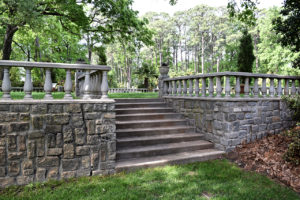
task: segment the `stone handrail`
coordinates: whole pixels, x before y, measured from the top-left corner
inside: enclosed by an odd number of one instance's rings
[[[225,93],[224,97],[227,98],[231,97],[232,94],[237,98],[240,98],[241,87],[241,79],[245,81],[244,88],[244,97],[249,97],[249,95],[253,95],[253,97],[267,97],[267,95],[272,98],[277,96],[278,97],[282,96],[284,90],[284,95],[291,95],[300,94],[300,76],[282,76],[270,74],[261,74],[238,72],[218,72],[220,73],[203,74],[191,76],[185,76],[181,77],[171,78],[164,79],[163,92],[163,96],[167,96],[198,97],[223,98],[222,92],[223,90],[222,85],[222,77],[225,77],[224,83],[225,87]],[[234,92],[233,94],[231,89],[230,80],[231,76],[235,79]],[[250,90],[250,79],[254,79],[254,84],[252,90]],[[209,79],[208,90],[208,96],[206,92],[207,88],[206,80]],[[262,78],[262,83],[260,87],[259,85],[258,79]],[[267,79],[269,79],[269,88],[267,94]],[[284,89],[282,86],[282,80],[284,80]],[[298,81],[298,90],[296,87],[296,81]],[[274,78],[277,82],[276,88],[275,85]],[[291,80],[291,88],[289,85]],[[214,82],[216,83],[216,87],[214,86]],[[200,78],[201,80],[201,88],[200,85]]]
[[[150,91],[146,88],[110,88],[109,91],[109,93],[133,93],[140,92],[145,93],[143,92],[148,92]]]
[[[33,86],[31,76],[31,69],[34,67],[41,68],[45,68],[45,74],[46,72],[44,87],[45,95],[44,99],[48,100],[53,99],[52,94],[52,88],[51,69],[55,68],[66,69],[66,78],[65,82],[64,87],[65,92],[64,99],[73,99],[72,94],[71,96],[72,87],[71,70],[83,70],[84,74],[83,99],[91,99],[91,91],[90,70],[97,70],[97,72],[102,74],[102,79],[101,84],[99,81],[99,86],[101,89],[101,99],[106,99],[109,88],[108,89],[107,73],[111,68],[107,66],[100,65],[78,64],[51,63],[41,62],[12,61],[10,60],[0,60],[0,67],[4,68],[4,74],[2,83],[2,87],[3,95],[2,100],[10,100],[11,98],[10,94],[12,87],[11,89],[10,74],[9,76],[10,67],[24,67],[26,72],[24,87],[25,96],[24,99],[29,100],[33,99],[32,96]]]

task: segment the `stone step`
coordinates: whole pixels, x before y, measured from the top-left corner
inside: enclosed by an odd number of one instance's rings
[[[116,109],[129,108],[145,108],[152,107],[150,108],[155,107],[167,107],[164,102],[141,102],[139,103],[116,103],[115,106]]]
[[[114,99],[116,103],[133,103],[148,102],[164,102],[164,100],[160,98],[118,98]]]
[[[131,137],[121,138],[117,139],[117,148],[118,150],[135,147],[140,146],[147,146],[161,144],[184,142],[190,141],[199,140],[203,139],[203,134],[197,133],[183,133],[181,134],[173,134],[159,135],[149,136]]]
[[[177,153],[166,155],[149,157],[145,158],[134,159],[121,161],[117,161],[116,166],[116,170],[117,172],[124,171],[132,171],[141,168],[146,168],[150,167],[161,166],[169,164],[182,164],[196,162],[210,160],[221,158],[222,158],[222,155],[226,152],[213,149],[204,149],[206,150],[201,150],[186,152]]]
[[[141,147],[130,148],[130,149],[117,150],[117,160],[131,159],[135,158],[150,157],[154,156],[170,154],[183,152],[187,152],[204,149],[213,148],[214,145],[210,142],[202,140],[197,140],[195,141],[183,142],[177,143],[173,143],[160,145],[156,145]]]
[[[178,119],[182,118],[182,115],[177,113],[140,113],[136,114],[121,114],[116,116],[116,120],[118,121],[135,120],[147,120],[154,119]]]
[[[144,120],[126,121],[116,121],[116,128],[119,129],[138,128],[146,128],[157,127],[174,126],[187,125],[187,121],[184,119],[165,119],[163,120]]]
[[[164,126],[166,127],[162,127],[156,128],[158,127],[143,128],[117,129],[116,132],[117,138],[129,137],[148,136],[172,134],[189,133],[190,133],[194,132],[195,128],[190,126]]]
[[[130,114],[147,113],[167,113],[165,112],[171,113],[169,112],[174,112],[172,108],[162,107],[149,107],[147,108],[127,108],[119,109],[115,109],[117,115],[122,114]]]

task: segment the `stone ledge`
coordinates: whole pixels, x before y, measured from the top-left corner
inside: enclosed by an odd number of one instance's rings
[[[110,98],[106,99],[90,99],[86,100],[80,99],[67,100],[63,99],[45,100],[41,99],[42,100],[23,100],[25,99],[19,100],[4,100],[0,99],[0,104],[48,104],[46,103],[51,104],[55,103],[56,104],[63,104],[78,103],[82,104],[91,103],[115,103],[115,100],[113,99],[109,99]]]
[[[194,100],[198,100],[215,101],[223,101],[236,102],[240,102],[257,101],[280,101],[283,99],[276,97],[272,97],[274,98],[269,97],[261,98],[250,98],[252,97],[244,98],[237,98],[233,97],[225,98],[226,97],[222,98],[202,97],[192,97],[184,96],[186,97],[180,96],[164,96],[161,98],[170,99],[181,99]]]

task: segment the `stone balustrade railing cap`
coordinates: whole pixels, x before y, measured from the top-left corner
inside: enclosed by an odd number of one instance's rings
[[[53,68],[72,69],[76,69],[95,70],[99,70],[108,71],[112,69],[108,66],[100,65],[80,64],[73,64],[57,63],[39,62],[18,61],[5,60],[0,60],[0,67],[9,67],[7,66],[16,67],[29,67],[48,68]]]

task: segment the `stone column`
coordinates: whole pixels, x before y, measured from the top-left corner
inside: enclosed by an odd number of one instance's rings
[[[102,74],[102,78],[101,91],[101,95],[102,93],[101,99],[106,99],[108,98],[108,94],[107,96],[109,88],[108,83],[107,75],[107,71],[103,71]]]
[[[10,94],[11,90],[11,85],[10,76],[9,72],[10,68],[6,67],[4,69],[4,75],[2,85],[3,96],[2,97],[3,100],[10,100],[11,98]]]
[[[173,82],[173,96],[176,96],[177,94],[176,95],[177,91],[177,82],[175,79]]]
[[[46,92],[44,99],[50,100],[53,99],[52,94],[52,86],[51,71],[48,67],[46,70],[45,82],[44,87],[45,94]]]
[[[213,97],[214,90],[213,77],[209,77],[209,97]]]
[[[262,96],[265,97],[266,97],[267,91],[266,82],[266,78],[262,78],[262,87],[261,92],[262,90]]]
[[[178,84],[177,93],[178,96],[181,96],[182,90],[181,84],[181,80],[178,80]]]
[[[202,97],[206,97],[206,78],[203,77],[202,80],[202,84],[201,93]]]
[[[291,95],[295,95],[296,93],[295,81],[293,78],[292,82]]]
[[[25,94],[24,99],[28,99],[29,100],[34,98],[32,98],[32,94],[33,86],[31,76],[31,68],[27,67],[25,68],[26,72],[24,87],[24,92]]]
[[[225,97],[228,98],[230,97],[231,88],[230,83],[230,76],[226,76],[225,79],[226,77],[225,82],[226,80],[225,85]]]
[[[222,97],[221,93],[222,93],[221,78],[222,77],[218,76],[216,78],[216,93],[218,94],[215,96],[219,98]]]
[[[163,80],[169,78],[168,74],[169,70],[169,66],[167,64],[163,63],[161,67],[159,67],[159,69],[160,75],[158,79],[159,81],[158,85],[159,89],[159,97],[161,98],[164,94],[164,87]]]
[[[250,90],[249,85],[249,77],[246,77],[245,80],[244,91],[244,95],[245,97],[249,97],[249,90],[250,92],[249,88]]]
[[[258,78],[255,77],[254,80],[254,86],[253,91],[254,97],[256,97],[257,98],[259,93],[258,82]]]
[[[70,69],[67,69],[66,72],[66,78],[64,86],[65,96],[64,94],[64,99],[73,99],[72,94],[71,96],[72,86],[71,73]]]
[[[89,99],[91,98],[90,93],[91,95],[90,79],[90,70],[86,70],[85,73],[85,78],[83,88],[83,97],[81,98],[85,99]]]
[[[187,96],[187,81],[185,78],[183,81],[183,96]]]
[[[274,79],[272,78],[270,78],[270,86],[269,93],[270,97],[274,97]]]
[[[193,79],[189,79],[189,96],[192,97],[193,95]]]
[[[199,91],[200,93],[199,84],[199,78],[196,78],[195,81],[195,97],[199,97]]]
[[[285,86],[284,91],[284,95],[289,95],[289,79],[285,79]]]
[[[282,87],[281,80],[279,77],[278,81],[277,92],[277,96],[280,97],[282,96]]]
[[[240,90],[241,92],[240,85],[240,77],[237,76],[236,79],[235,93],[235,97],[238,98],[240,98]]]

